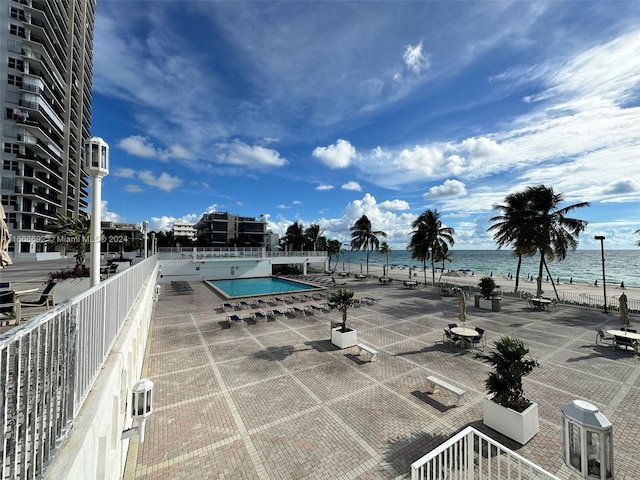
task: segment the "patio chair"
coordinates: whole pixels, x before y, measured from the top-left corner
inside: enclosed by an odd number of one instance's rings
[[[596,338],[596,345],[600,342],[604,343],[609,341],[612,345],[613,344],[615,340],[615,336],[609,336],[605,335],[605,334],[601,328],[596,328],[597,335]]]
[[[481,349],[483,349],[486,345],[486,340],[484,336],[484,334],[485,330],[479,327],[476,327],[476,331],[480,334],[475,336],[470,339],[469,340],[470,343],[472,348],[477,347],[481,345]]]
[[[49,282],[45,287],[40,294],[40,298],[35,301],[29,301],[21,300],[21,307],[25,308],[34,307],[54,307],[53,296],[52,290],[56,286],[55,282]]]
[[[627,328],[625,329],[623,329],[630,333],[637,333],[637,329]]]
[[[457,323],[449,323],[448,326],[449,330],[453,329],[451,328],[455,328],[457,327]]]
[[[457,344],[459,346],[461,340],[459,336],[455,335],[452,334],[449,330],[445,329],[443,329],[444,333],[443,338],[443,343],[448,342],[450,347],[454,346]]]
[[[634,356],[638,354],[638,342],[637,340],[626,337],[615,335],[615,342],[614,344],[615,348],[624,347],[625,350],[627,350],[627,347],[631,347],[634,352]]]

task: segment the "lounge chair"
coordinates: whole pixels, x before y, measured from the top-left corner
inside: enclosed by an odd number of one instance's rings
[[[278,309],[273,309],[267,312],[268,317],[269,316],[274,317],[272,318],[281,317],[286,317],[286,314],[282,311]]]
[[[233,314],[227,316],[227,320],[231,328],[235,325],[243,325],[243,320],[240,316]]]
[[[25,308],[34,307],[45,307],[49,308],[54,306],[53,295],[52,291],[55,286],[55,282],[49,282],[42,291],[38,300],[34,301],[29,301],[21,300],[21,307]]]
[[[614,336],[609,336],[605,335],[605,334],[601,328],[596,328],[597,335],[596,338],[596,345],[600,342],[604,343],[606,342],[610,342],[613,346],[613,344],[615,340]]]
[[[295,306],[288,308],[288,312],[295,316],[302,315],[302,316],[306,316],[306,311],[303,309],[299,307]]]
[[[256,320],[256,321],[261,320],[268,321],[268,317],[267,316],[264,312],[260,311],[255,311],[250,314],[252,316],[250,317]]]
[[[235,306],[233,304],[226,302],[228,303],[225,303],[221,304],[220,308],[225,312],[231,310],[231,311],[235,310]]]

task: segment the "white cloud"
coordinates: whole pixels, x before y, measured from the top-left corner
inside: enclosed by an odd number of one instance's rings
[[[120,140],[116,145],[130,155],[139,157],[156,159],[162,161],[167,161],[171,159],[189,159],[194,157],[185,147],[178,145],[170,145],[168,149],[160,149],[154,146],[149,137],[134,135]]]
[[[435,199],[447,197],[456,197],[465,195],[466,191],[464,183],[457,180],[446,180],[444,183],[438,186],[431,187],[428,192],[424,194],[424,199]]]
[[[161,173],[159,177],[154,176],[152,172],[148,170],[138,172],[138,178],[146,184],[168,192],[178,187],[182,184],[182,180],[177,177],[172,176],[165,172]]]
[[[315,189],[315,190],[320,191],[329,191],[334,189],[335,188],[333,185],[329,185],[323,184],[322,185],[318,185]]]
[[[295,200],[291,203],[294,205],[300,205],[304,202],[297,200]]]
[[[136,172],[134,169],[128,168],[116,168],[114,172],[113,173],[115,177],[122,178],[135,178]]]
[[[407,210],[410,208],[409,203],[403,200],[396,199],[394,200],[384,201],[379,204],[379,208],[386,210],[396,210],[398,211],[403,210]]]
[[[341,187],[343,190],[356,191],[361,191],[362,189],[361,185],[353,180],[342,185]]]
[[[260,167],[282,167],[287,163],[286,159],[282,158],[276,150],[257,145],[251,146],[238,140],[236,140],[231,143],[222,144],[218,144],[220,151],[216,159],[219,163],[253,168]]]
[[[281,209],[288,209],[292,207],[290,206],[289,206],[282,204],[280,204],[276,206],[276,208]]]
[[[126,184],[124,188],[126,192],[131,193],[139,193],[144,191],[141,186],[140,186],[136,184]]]
[[[149,230],[157,232],[163,231],[167,232],[172,230],[174,222],[175,222],[176,218],[171,216],[162,216],[158,217],[152,217],[149,221]]]
[[[357,158],[357,153],[355,148],[347,140],[339,139],[334,145],[330,145],[327,147],[316,147],[312,153],[313,156],[320,159],[324,164],[330,168],[345,168],[349,166],[353,160]]]
[[[421,40],[420,43],[414,46],[408,44],[405,48],[405,51],[403,55],[403,60],[408,69],[414,73],[418,73],[429,68],[430,64],[430,58],[428,54],[423,54],[423,44]]]
[[[120,215],[116,213],[112,212],[108,210],[108,202],[103,200],[101,203],[101,221],[114,222],[118,223],[119,222],[123,222],[124,218]]]

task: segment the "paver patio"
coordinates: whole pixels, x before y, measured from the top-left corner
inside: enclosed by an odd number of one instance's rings
[[[482,425],[482,401],[488,366],[475,358],[473,353],[442,342],[443,327],[457,321],[458,303],[456,298],[441,298],[436,288],[404,289],[399,282],[384,287],[375,280],[360,281],[346,280],[357,296],[377,297],[378,303],[349,310],[348,325],[358,330],[358,339],[379,351],[377,362],[364,362],[356,355],[357,348],[339,350],[329,342],[330,321],[339,319],[339,312],[259,322],[249,321],[245,327],[227,327],[226,313],[216,307],[223,301],[202,283],[192,283],[193,294],[177,295],[164,285],[152,321],[143,374],[155,382],[155,411],[147,422],[144,444],[132,440],[125,479],[380,479],[409,478],[411,463],[469,424],[562,478],[571,478],[561,458],[561,406],[579,398],[595,404],[613,423],[615,479],[640,479],[640,457],[636,449],[640,411],[640,366],[634,354],[595,344],[595,328],[617,325],[617,315],[582,308],[561,306],[559,311],[533,311],[525,301],[505,298],[501,313],[478,310],[468,301],[467,325],[486,328],[487,350],[501,334],[521,337],[541,366],[525,379],[525,395],[540,404],[540,431],[525,447],[514,443]],[[465,404],[455,408],[455,399],[446,392],[426,394],[426,376],[435,375],[467,391]],[[247,310],[236,313],[248,316]]]

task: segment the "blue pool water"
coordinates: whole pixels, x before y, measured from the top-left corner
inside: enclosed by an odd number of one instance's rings
[[[275,277],[264,277],[262,278],[232,279],[224,280],[207,280],[206,282],[216,290],[228,298],[234,298],[252,296],[266,295],[314,290],[319,289],[317,287],[293,281]]]

